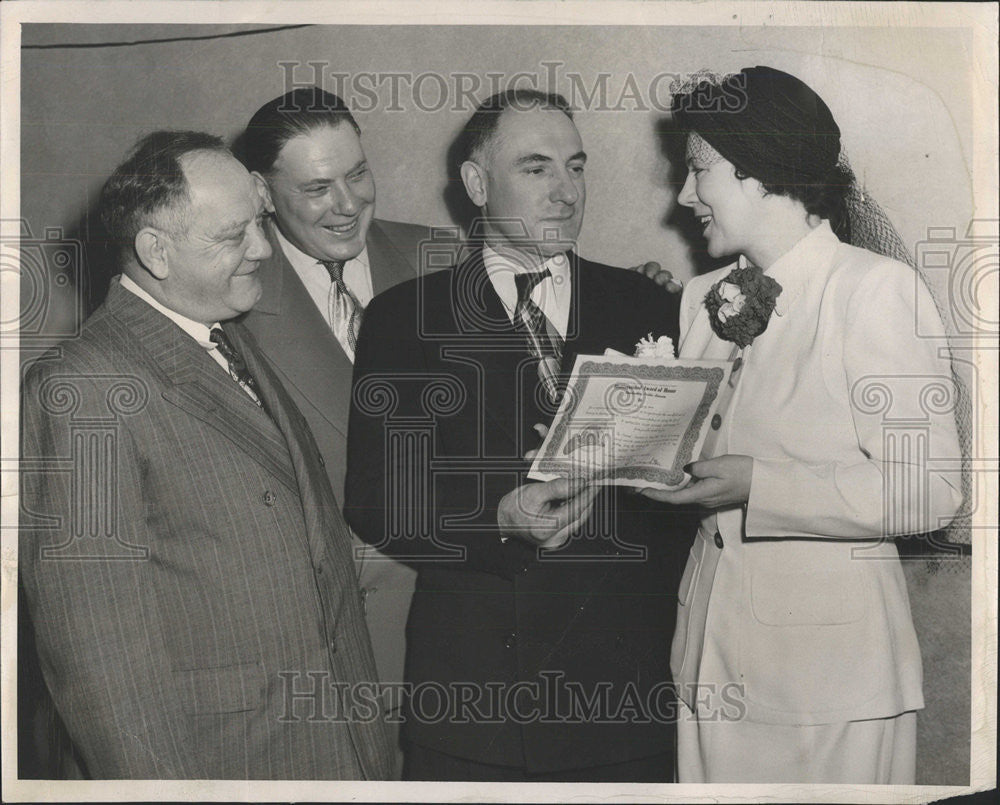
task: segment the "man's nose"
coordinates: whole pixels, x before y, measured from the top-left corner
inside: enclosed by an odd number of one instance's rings
[[[560,202],[571,205],[575,204],[581,197],[581,189],[578,185],[573,176],[566,172],[559,175],[557,183],[550,194],[550,200]]]
[[[338,182],[333,184],[331,188],[332,208],[337,214],[351,216],[355,215],[358,211],[360,205],[357,197],[349,186],[343,182]]]
[[[694,173],[689,171],[687,175],[683,186],[677,198],[678,203],[684,206],[693,207],[697,199],[697,194],[695,190],[695,182]]]

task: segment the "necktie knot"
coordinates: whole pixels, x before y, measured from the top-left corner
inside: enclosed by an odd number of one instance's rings
[[[242,364],[242,360],[227,336],[220,327],[216,327],[210,330],[210,340],[215,344],[219,351],[231,366],[237,362]]]
[[[336,284],[340,285],[344,285],[343,274],[345,265],[344,261],[331,261],[320,261],[329,274],[331,281]]]
[[[535,286],[551,275],[551,271],[547,268],[538,272],[527,272],[516,274],[514,279],[518,295],[518,300],[519,304],[524,304],[529,298]]]

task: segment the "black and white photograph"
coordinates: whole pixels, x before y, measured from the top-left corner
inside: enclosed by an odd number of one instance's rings
[[[974,3],[514,2],[22,2],[0,6],[0,394],[2,398],[2,756],[4,801],[41,801],[930,802],[996,789],[998,245],[998,5]]]

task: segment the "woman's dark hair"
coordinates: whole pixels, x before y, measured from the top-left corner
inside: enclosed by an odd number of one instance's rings
[[[324,126],[337,126],[348,123],[360,136],[360,128],[344,101],[336,95],[314,86],[293,90],[268,102],[258,109],[243,132],[234,140],[233,151],[249,171],[256,171],[266,175],[271,172],[284,145],[293,138]]]
[[[708,78],[698,81],[692,89],[674,95],[671,110],[676,128],[698,134],[736,167],[738,178],[755,177],[768,193],[790,197],[801,202],[808,213],[829,219],[834,230],[842,239],[847,240],[846,198],[854,179],[849,167],[840,160],[840,131],[828,107],[812,89],[794,76],[769,67],[757,66],[717,80]]]
[[[786,196],[801,202],[807,213],[829,220],[832,229],[843,242],[851,242],[850,225],[846,207],[846,199],[854,179],[854,174],[846,164],[839,163],[830,170],[826,179],[817,183],[780,184],[766,182],[758,178],[764,191],[768,194]],[[748,175],[737,169],[737,178],[747,178]]]

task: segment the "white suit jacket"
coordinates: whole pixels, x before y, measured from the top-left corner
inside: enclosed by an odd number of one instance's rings
[[[766,271],[783,286],[767,330],[745,351],[732,399],[723,416],[715,452],[753,456],[752,487],[747,505],[718,512],[704,519],[682,579],[671,665],[681,698],[703,718],[746,718],[767,723],[818,724],[889,716],[923,707],[921,660],[896,546],[889,536],[926,532],[946,525],[959,506],[959,445],[954,419],[954,392],[944,331],[920,275],[902,263],[841,243],[825,221]],[[680,315],[682,358],[729,358],[734,345],[714,335],[702,300],[711,286],[730,271],[733,266],[693,279],[685,290]],[[917,311],[932,319],[916,326]]]

